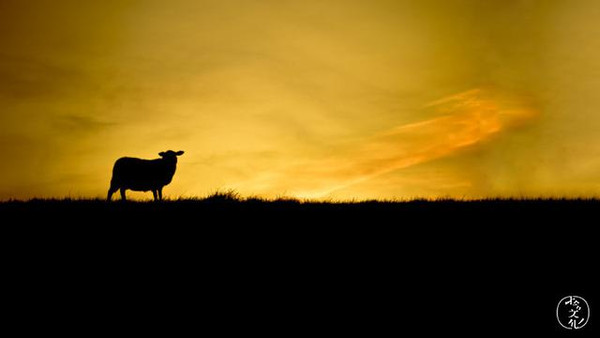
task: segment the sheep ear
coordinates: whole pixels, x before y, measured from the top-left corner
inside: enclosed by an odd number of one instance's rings
[[[160,156],[162,157],[166,154],[164,152],[160,152],[159,155]]]
[[[180,156],[184,154],[184,151],[181,150],[175,153],[177,154],[175,155]]]

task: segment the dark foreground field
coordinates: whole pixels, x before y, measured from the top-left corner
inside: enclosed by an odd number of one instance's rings
[[[51,314],[58,303],[76,309],[93,307],[89,315],[72,314],[82,321],[111,318],[110,323],[132,322],[174,335],[184,327],[200,333],[218,328],[223,335],[233,332],[286,335],[290,333],[380,335],[380,331],[424,335],[429,333],[489,335],[498,332],[520,335],[526,333],[545,335],[574,334],[559,327],[555,317],[556,304],[563,296],[575,294],[586,298],[593,309],[589,324],[574,335],[593,332],[600,303],[597,297],[599,200],[513,200],[412,202],[306,203],[290,200],[269,201],[251,200],[242,201],[224,195],[202,200],[154,202],[120,202],[53,200],[0,203],[6,263],[5,278],[13,286],[4,289],[18,297],[17,311],[37,310]]]

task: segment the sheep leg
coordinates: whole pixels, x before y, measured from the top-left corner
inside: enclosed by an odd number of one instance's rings
[[[125,193],[126,189],[124,188],[120,188],[120,192],[122,201],[126,201],[126,195]]]
[[[158,200],[157,199],[157,190],[152,190],[153,195],[154,197],[154,201]]]
[[[158,194],[159,200],[162,200],[162,188],[161,186],[158,190]]]
[[[112,186],[108,191],[107,197],[107,201],[111,201],[112,196],[114,192],[116,192],[117,189],[114,189],[113,191]]]
[[[118,184],[114,181],[116,180],[111,180],[110,188],[109,188],[107,196],[107,201],[111,201],[112,197],[113,194],[119,189]]]

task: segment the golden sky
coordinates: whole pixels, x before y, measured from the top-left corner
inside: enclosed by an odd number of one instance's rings
[[[168,198],[202,196],[218,190],[235,189],[243,195],[352,199],[378,198],[536,196],[600,196],[600,0],[337,0],[193,0],[25,1],[1,0],[0,7],[0,199],[42,197],[103,197],[107,193],[113,162],[121,156],[156,158],[161,150],[184,150],[173,183],[164,189]],[[149,198],[151,194],[129,193],[132,197]]]

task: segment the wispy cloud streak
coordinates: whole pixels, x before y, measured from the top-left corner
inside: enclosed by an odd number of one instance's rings
[[[276,173],[267,173],[254,183],[261,188],[270,187],[286,191],[296,196],[314,198],[325,197],[333,192],[387,173],[451,155],[464,148],[479,144],[535,117],[537,112],[521,98],[511,97],[490,90],[475,89],[445,97],[423,106],[423,113],[434,113],[434,117],[423,121],[398,126],[366,139],[352,149],[347,149],[335,157],[309,160],[296,166],[286,168]]]

